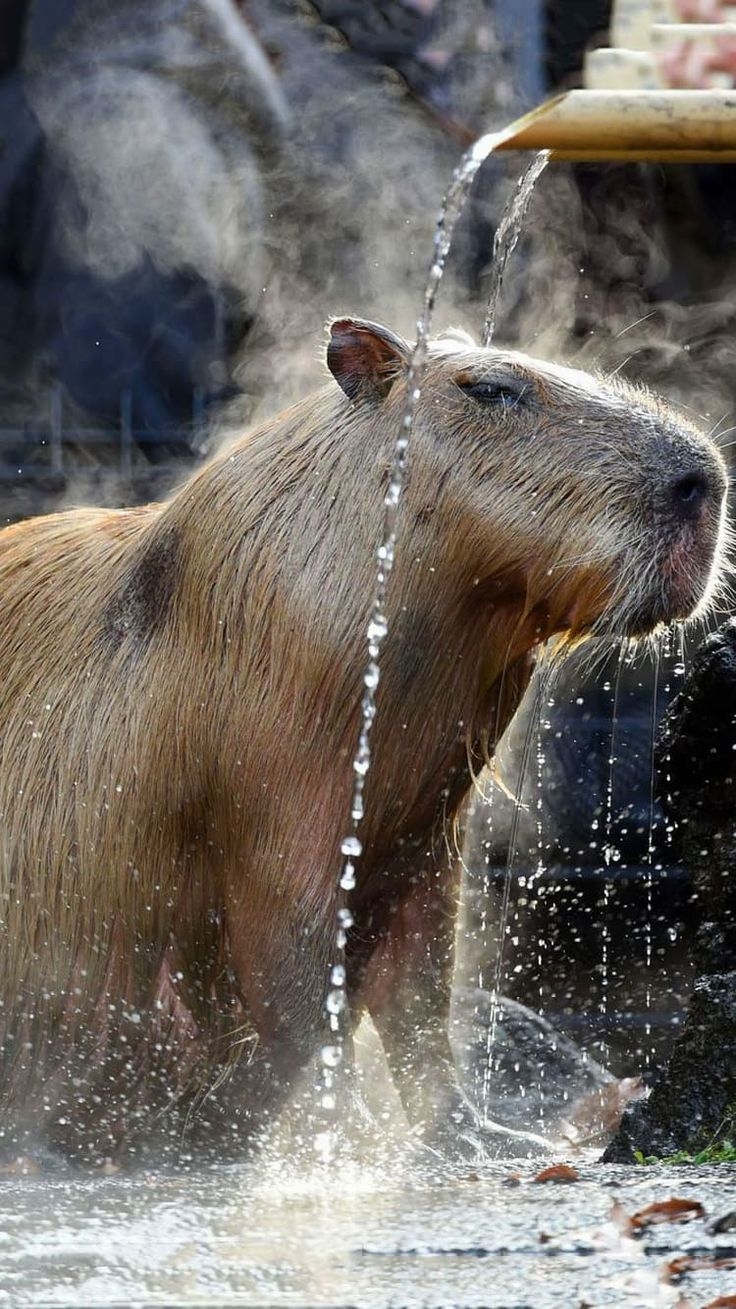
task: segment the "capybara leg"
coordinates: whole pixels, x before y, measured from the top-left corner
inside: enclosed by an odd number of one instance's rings
[[[324,1009],[334,930],[332,915],[302,917],[286,904],[283,896],[270,902],[249,900],[247,914],[238,915],[239,904],[233,895],[228,918],[230,961],[244,1007],[259,1037],[251,1058],[238,1062],[214,1097],[219,1105],[218,1116],[240,1123],[240,1132],[255,1131],[284,1106],[303,1071],[327,1037]]]
[[[384,1051],[410,1123],[421,1127],[423,1138],[449,1145],[454,1139],[477,1128],[476,1115],[459,1086],[448,1035],[450,994],[454,957],[454,939],[456,906],[454,870],[447,869],[435,874],[424,874],[413,884],[407,897],[394,909],[385,932],[364,972],[357,1003],[367,1007],[383,1043]]]
[[[420,1130],[422,1141],[452,1158],[496,1157],[526,1153],[545,1144],[540,1140],[483,1123],[460,1086],[449,1039],[449,1018],[457,902],[456,873],[450,869],[421,877],[394,911],[385,934],[366,969],[358,998],[369,1010],[382,1041],[391,1072],[410,1123]]]

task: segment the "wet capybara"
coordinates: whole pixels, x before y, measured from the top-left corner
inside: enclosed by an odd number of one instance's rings
[[[214,1152],[246,1141],[324,1040],[323,1002],[334,945],[339,848],[347,826],[366,629],[389,463],[406,401],[407,343],[377,324],[340,318],[329,329],[330,385],[227,447],[164,503],[123,511],[78,510],[25,522],[0,532],[0,871],[2,900],[0,1121],[8,1150],[50,1147],[85,1162],[143,1152],[159,1133],[180,1143],[185,1126]],[[428,1142],[482,1149],[485,1134],[458,1085],[446,1035],[459,869],[447,831],[469,790],[470,768],[498,738],[524,692],[536,647],[554,634],[573,641],[588,633],[639,634],[689,614],[709,596],[717,573],[726,478],[713,443],[640,391],[449,335],[434,342],[419,404],[392,579],[358,881],[348,900],[356,924],[346,945],[347,987],[353,1014],[370,1011],[408,1115]]]

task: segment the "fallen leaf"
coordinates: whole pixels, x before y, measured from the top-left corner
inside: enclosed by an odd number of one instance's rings
[[[589,1145],[605,1143],[613,1136],[619,1125],[627,1104],[632,1100],[644,1097],[648,1093],[641,1077],[631,1077],[613,1081],[575,1101],[566,1120],[561,1126],[561,1134],[575,1145]]]
[[[633,1214],[631,1218],[632,1228],[639,1230],[657,1224],[675,1222],[685,1222],[704,1217],[706,1212],[702,1204],[698,1200],[673,1197],[667,1200],[653,1202]]]
[[[538,1173],[532,1180],[536,1183],[545,1183],[549,1182],[560,1183],[570,1183],[579,1181],[579,1174],[575,1167],[562,1163],[549,1166]]]
[[[681,1277],[690,1272],[702,1270],[712,1270],[736,1268],[736,1257],[728,1256],[722,1259],[715,1255],[686,1255],[677,1257],[663,1266],[661,1280],[665,1282],[670,1282]]]
[[[736,1309],[736,1294],[720,1296],[703,1307],[703,1309]]]

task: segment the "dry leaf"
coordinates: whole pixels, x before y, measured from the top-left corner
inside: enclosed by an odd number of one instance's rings
[[[576,1145],[588,1145],[604,1143],[612,1137],[619,1125],[625,1108],[631,1100],[643,1097],[647,1092],[641,1077],[619,1079],[583,1096],[574,1102],[566,1122],[562,1125],[561,1134]]]
[[[670,1282],[683,1276],[687,1273],[700,1270],[712,1270],[736,1268],[736,1258],[729,1256],[720,1258],[715,1254],[713,1255],[687,1255],[676,1257],[663,1266],[661,1280],[665,1282]]]
[[[562,1163],[549,1166],[538,1173],[533,1180],[536,1183],[545,1183],[549,1182],[560,1183],[570,1183],[579,1181],[579,1174],[575,1167]]]
[[[702,1204],[698,1200],[673,1197],[667,1200],[654,1202],[646,1206],[632,1215],[631,1220],[633,1229],[640,1230],[656,1224],[676,1222],[685,1222],[704,1217],[706,1212]]]

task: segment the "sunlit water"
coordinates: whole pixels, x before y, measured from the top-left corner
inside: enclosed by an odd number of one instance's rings
[[[401,1306],[483,1306],[494,1309],[577,1309],[581,1304],[637,1309],[683,1304],[701,1306],[733,1286],[736,1274],[725,1270],[692,1272],[679,1288],[659,1280],[671,1253],[733,1248],[735,1233],[712,1237],[707,1222],[729,1208],[722,1170],[625,1170],[578,1164],[582,1180],[572,1185],[534,1185],[535,1167],[488,1166],[478,1171],[425,1170],[396,1161],[391,1167],[363,1167],[343,1162],[338,1180],[323,1171],[301,1174],[282,1165],[217,1169],[195,1175],[9,1182],[0,1185],[0,1304],[112,1306],[132,1305],[364,1306],[368,1309]],[[708,1210],[708,1220],[653,1228],[637,1241],[622,1234],[613,1218],[617,1202],[628,1212],[673,1195],[698,1198]]]

